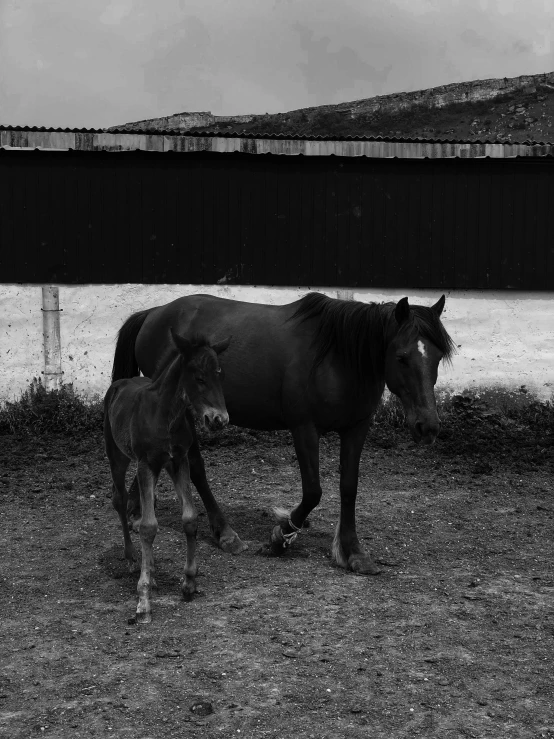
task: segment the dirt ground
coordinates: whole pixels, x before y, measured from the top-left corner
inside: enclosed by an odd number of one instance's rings
[[[338,513],[338,443],[332,435],[322,440],[323,501],[288,555],[275,560],[259,552],[273,525],[268,509],[275,504],[291,507],[299,498],[299,472],[288,436],[230,431],[204,449],[210,479],[235,528],[251,547],[237,558],[223,553],[212,542],[203,513],[199,533],[200,594],[189,603],[182,601],[179,584],[186,552],[178,508],[167,477],[160,483],[156,547],[158,591],[154,591],[152,625],[132,625],[137,577],[127,573],[118,518],[111,507],[109,474],[100,437],[0,437],[1,565],[0,737],[130,737],[144,739],[172,737],[365,737],[394,739],[402,737],[554,737],[554,569],[553,562],[552,437],[492,427],[462,435],[443,435],[434,447],[414,447],[405,431],[371,434],[362,459],[358,516],[359,535],[384,569],[378,577],[359,577],[332,565],[329,552]]]

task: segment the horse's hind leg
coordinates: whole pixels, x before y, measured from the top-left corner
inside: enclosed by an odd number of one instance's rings
[[[119,517],[123,533],[125,557],[131,572],[137,570],[138,556],[136,550],[131,540],[126,510],[127,506],[127,491],[125,485],[125,477],[130,461],[116,445],[106,413],[104,432],[106,454],[108,458],[113,482],[112,503]]]
[[[188,415],[189,425],[194,436],[193,442],[189,450],[190,477],[200,496],[207,512],[212,533],[220,548],[227,553],[238,554],[248,548],[247,544],[242,541],[226,520],[225,516],[214,497],[207,481],[203,459],[201,455],[194,427],[194,420]]]
[[[333,556],[337,564],[360,574],[377,575],[380,571],[371,558],[362,548],[357,536],[355,518],[355,511],[360,457],[369,426],[369,421],[364,421],[340,434],[341,441],[340,462],[340,482],[341,504],[339,521],[337,526],[333,544]]]
[[[282,554],[295,539],[308,515],[320,503],[322,492],[319,476],[319,434],[316,428],[311,424],[295,428],[292,432],[296,453],[300,468],[302,483],[302,500],[289,514],[286,510],[278,508],[273,509],[279,524],[272,531],[270,542],[270,547],[275,554]]]
[[[184,571],[185,577],[182,584],[182,590],[185,600],[190,600],[196,591],[196,577],[198,570],[196,559],[196,553],[198,518],[193,501],[188,459],[186,457],[167,467],[168,472],[173,480],[176,492],[182,507],[182,513],[183,529],[186,537],[187,549],[187,557]]]
[[[152,573],[154,569],[153,544],[157,531],[158,526],[154,509],[154,491],[160,471],[151,467],[145,459],[141,459],[138,464],[137,475],[140,492],[142,513],[139,528],[142,552],[141,572],[137,588],[138,602],[136,613],[137,623],[151,623],[151,590],[153,583]]]

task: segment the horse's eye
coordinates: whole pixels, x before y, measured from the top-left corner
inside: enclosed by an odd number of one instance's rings
[[[405,355],[397,355],[397,360],[402,364],[407,365],[408,363],[408,357]]]
[[[202,377],[197,377],[196,380],[197,384],[201,386],[205,385],[206,383],[204,378]]]

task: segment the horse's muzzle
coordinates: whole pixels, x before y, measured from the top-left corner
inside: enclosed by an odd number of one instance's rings
[[[440,432],[441,424],[440,420],[437,419],[432,421],[425,420],[418,420],[410,428],[413,440],[417,443],[421,443],[429,445],[434,443],[439,432]]]

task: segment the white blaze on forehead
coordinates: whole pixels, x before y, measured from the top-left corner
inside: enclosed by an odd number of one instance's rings
[[[418,350],[422,357],[426,359],[427,355],[425,344],[420,340],[418,340]]]

